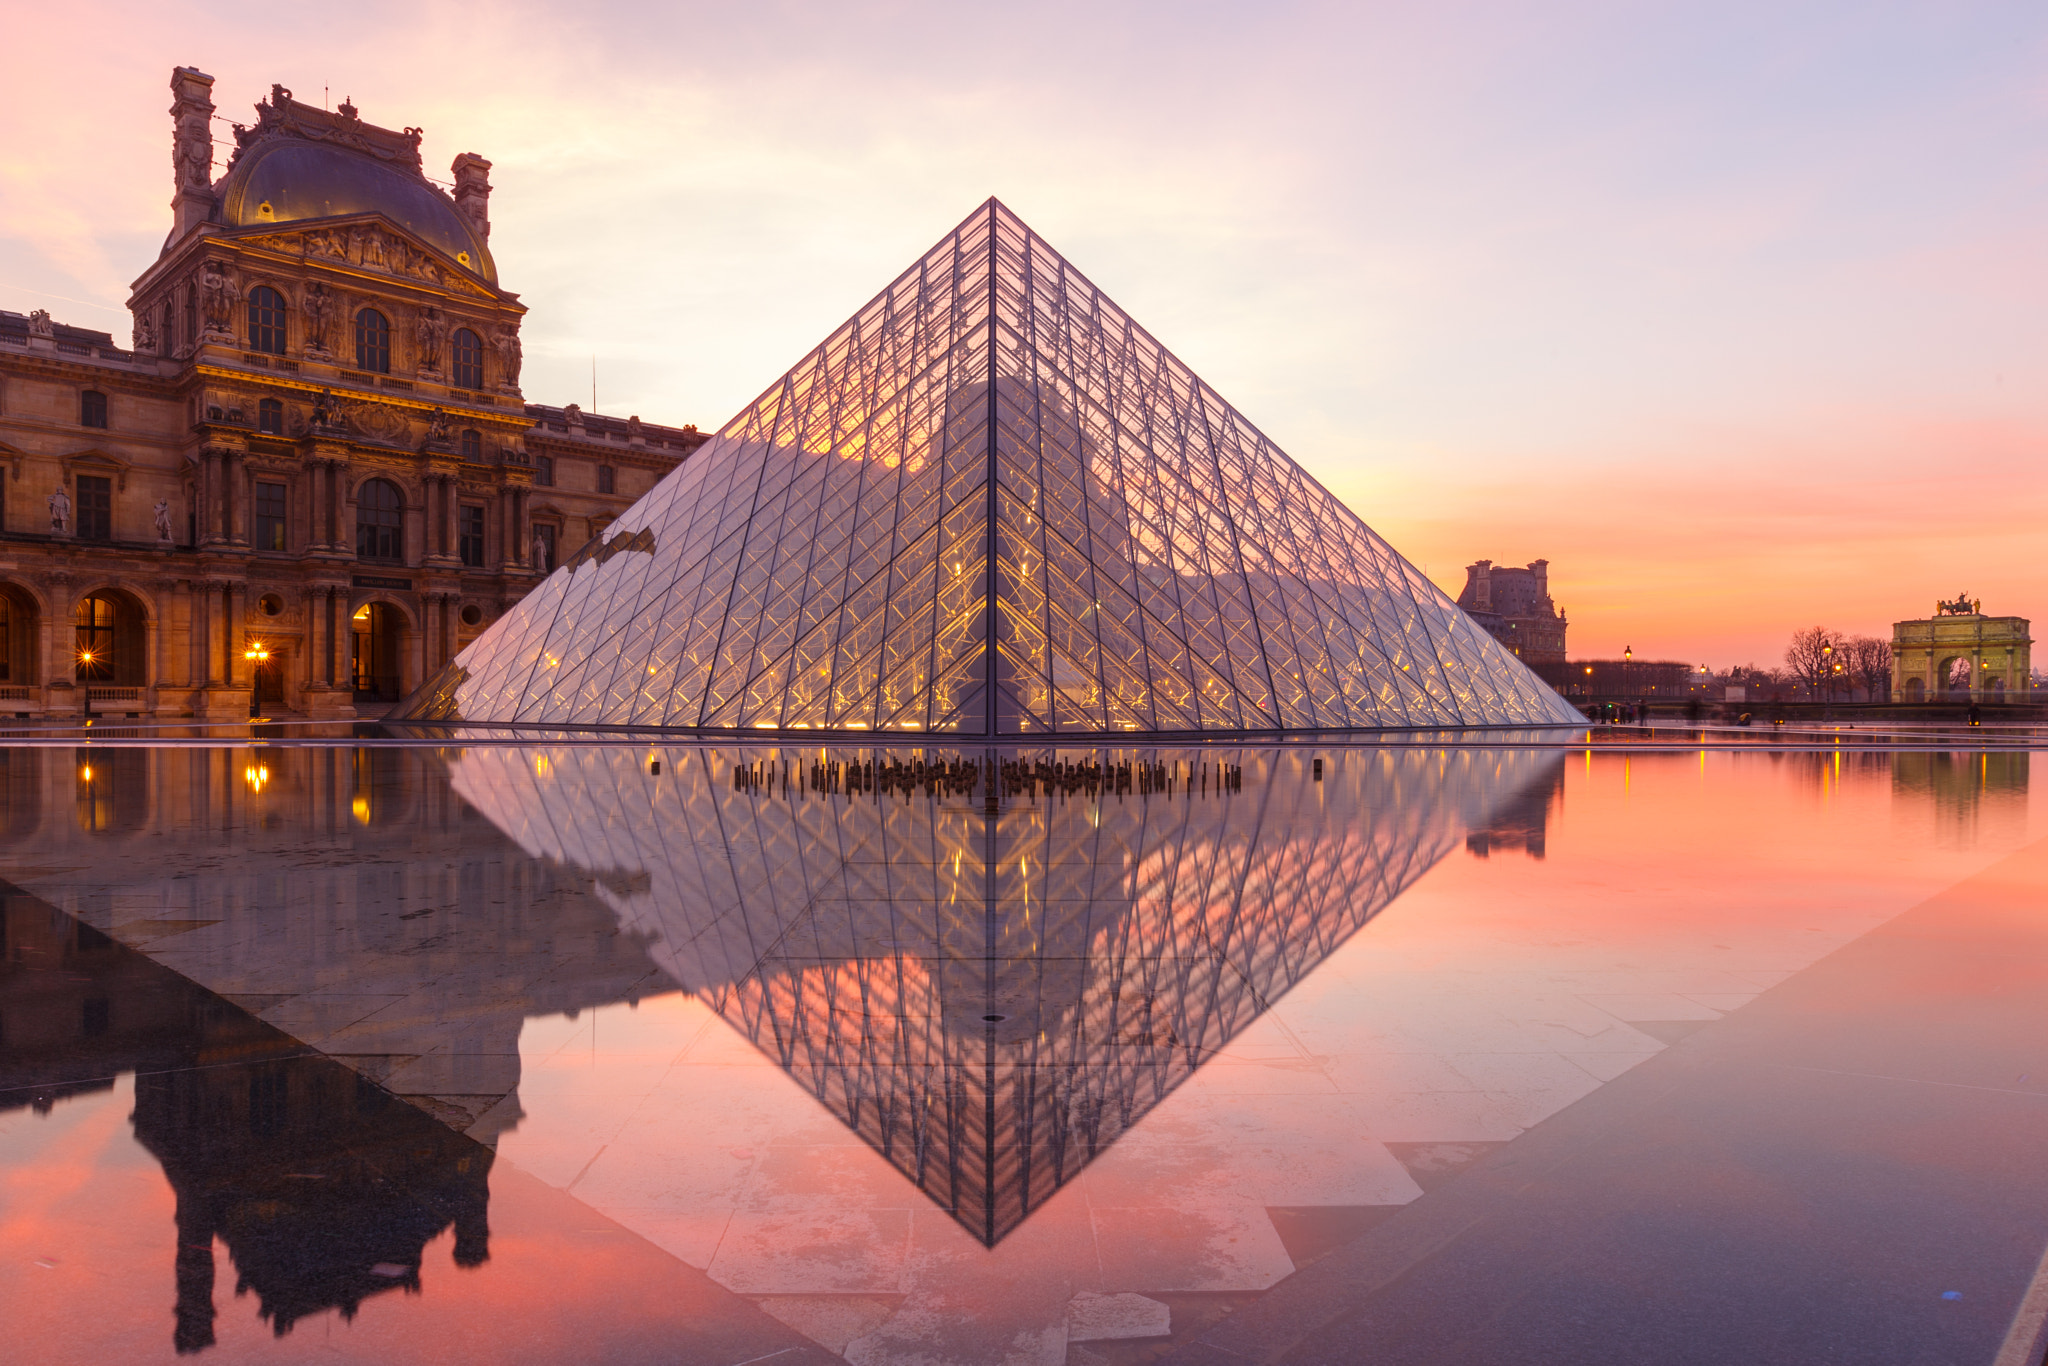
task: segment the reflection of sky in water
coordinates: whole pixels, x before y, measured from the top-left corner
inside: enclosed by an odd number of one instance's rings
[[[217,1358],[267,1349],[282,1311],[304,1315],[280,1346],[307,1355],[328,1339],[388,1360],[470,1346],[516,1360],[521,1320],[563,1360],[692,1331],[646,1305],[677,1300],[766,1352],[807,1337],[855,1360],[1059,1360],[1108,1295],[1136,1294],[1194,1325],[1200,1296],[1240,1305],[1431,1192],[1456,1192],[1464,1169],[1880,925],[2043,833],[2027,802],[2027,755],[1613,754],[1328,749],[1319,785],[1307,750],[1157,757],[1243,763],[1246,781],[1232,794],[1011,797],[992,824],[977,793],[828,797],[733,789],[729,768],[781,752],[552,746],[444,752],[267,750],[255,784],[247,751],[95,751],[90,782],[71,750],[7,753],[5,833],[10,899],[0,1019],[2,1101],[0,1250],[44,1279],[0,1287],[0,1310],[53,1360],[170,1356],[174,1296],[192,1318],[197,1245],[214,1238]],[[453,1253],[488,1172],[489,1260],[461,1267]],[[112,934],[103,948],[43,901]]]

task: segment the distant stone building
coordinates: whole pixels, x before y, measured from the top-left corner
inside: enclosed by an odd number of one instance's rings
[[[1894,622],[1892,699],[1903,702],[1943,700],[1983,702],[2025,699],[2031,676],[2030,620],[2014,616],[1983,616],[1980,603],[1960,596],[1956,601],[1939,603],[1933,617]]]
[[[185,67],[173,71],[173,222],[159,256],[133,284],[133,345],[35,313],[0,312],[0,715],[249,716],[252,704],[330,717],[380,713],[440,666],[706,439],[692,427],[666,427],[525,403],[520,387],[522,303],[500,284],[488,244],[489,161],[466,152],[453,160],[450,191],[426,177],[417,131],[368,124],[348,102],[330,112],[276,87],[217,167],[210,76]]]
[[[1539,559],[1522,568],[1495,567],[1491,561],[1481,560],[1467,567],[1467,582],[1458,599],[1458,606],[1528,665],[1562,663],[1566,658],[1566,615],[1556,608],[1547,590],[1547,560]]]

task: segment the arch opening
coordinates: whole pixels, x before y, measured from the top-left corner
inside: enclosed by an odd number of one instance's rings
[[[81,599],[74,611],[73,675],[76,682],[117,686],[140,686],[146,682],[147,617],[140,604],[127,593],[114,589],[101,589]]]
[[[354,701],[397,703],[403,696],[404,653],[407,624],[403,613],[392,604],[371,601],[357,608],[351,619],[352,644],[351,671]]]

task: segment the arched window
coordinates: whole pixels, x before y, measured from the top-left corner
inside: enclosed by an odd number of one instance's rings
[[[452,336],[452,384],[459,388],[479,389],[483,387],[483,348],[479,336],[469,328],[460,328]]]
[[[359,559],[403,563],[403,497],[397,486],[377,478],[365,483],[358,492],[357,531],[357,552]]]
[[[390,372],[390,325],[384,315],[375,309],[365,308],[355,315],[356,364],[358,369],[383,374]]]
[[[85,390],[80,392],[80,423],[85,426],[105,429],[108,425],[108,406],[106,394],[95,390]]]
[[[247,298],[248,320],[248,346],[251,351],[282,355],[286,348],[286,330],[285,303],[278,291],[268,286],[257,286],[251,290]]]
[[[460,435],[459,448],[461,456],[465,461],[478,462],[482,461],[482,447],[480,433],[473,429],[465,429]]]

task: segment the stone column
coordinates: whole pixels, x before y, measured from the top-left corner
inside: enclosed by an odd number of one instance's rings
[[[192,595],[193,609],[192,642],[195,653],[194,681],[203,686],[210,686],[219,683],[219,652],[214,643],[214,620],[217,615],[215,583],[203,581],[195,585]]]
[[[251,499],[245,451],[233,450],[227,454],[224,508],[224,515],[227,523],[226,538],[234,544],[248,544],[251,539],[248,510]]]
[[[334,462],[329,471],[329,512],[331,545],[340,550],[353,552],[355,540],[346,512],[346,503],[348,488],[347,466],[345,462]]]
[[[229,583],[224,590],[226,653],[226,682],[238,686],[249,669],[241,655],[245,647],[245,619],[247,607],[247,586],[240,583]],[[253,683],[253,676],[248,680]]]
[[[213,543],[221,538],[220,492],[222,485],[221,466],[222,452],[214,447],[202,451],[199,496],[200,505],[199,538],[202,545]]]
[[[458,552],[456,526],[459,486],[456,476],[443,476],[443,533],[442,552],[446,557],[455,558]]]

